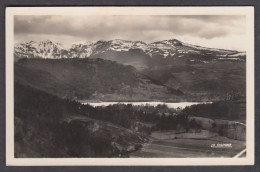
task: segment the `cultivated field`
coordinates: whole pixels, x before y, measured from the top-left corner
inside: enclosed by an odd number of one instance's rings
[[[144,145],[142,149],[136,152],[130,154],[130,157],[157,158],[192,158],[215,157],[233,157],[243,150],[245,149],[245,142],[231,139],[224,137],[217,136],[211,133],[207,132],[201,132],[201,134],[197,133],[191,134],[193,133],[177,133],[173,131],[171,132],[159,132],[153,133],[150,142]],[[232,147],[212,147],[213,144],[217,145],[218,144],[231,144]]]

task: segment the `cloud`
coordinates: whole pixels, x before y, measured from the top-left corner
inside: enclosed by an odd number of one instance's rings
[[[65,41],[65,38],[69,38],[68,42],[82,40],[96,41],[101,39],[108,40],[114,39],[141,40],[147,43],[164,39],[170,39],[176,37],[188,37],[191,39],[198,40],[211,41],[217,39],[227,39],[238,36],[243,36],[245,33],[245,24],[246,20],[244,16],[193,16],[116,16],[24,16],[20,15],[14,17],[14,32],[16,41],[31,38],[37,39],[44,36],[49,39],[61,37],[59,38]]]

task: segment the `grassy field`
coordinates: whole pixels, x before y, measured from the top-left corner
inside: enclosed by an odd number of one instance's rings
[[[202,132],[202,134],[197,133],[191,134],[193,133],[176,133],[174,131],[170,132],[164,132],[158,133],[160,132],[153,133],[150,142],[145,144],[142,149],[129,155],[130,157],[151,158],[188,158],[223,157],[233,157],[245,148],[245,142],[231,139],[225,137],[215,136],[212,134],[206,132]],[[212,147],[213,144],[217,145],[218,144],[231,144],[233,147]]]

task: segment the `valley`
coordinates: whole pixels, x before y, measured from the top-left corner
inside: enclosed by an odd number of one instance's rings
[[[15,157],[151,157],[170,157],[174,158],[195,157],[233,157],[246,148],[246,57],[245,52],[230,50],[207,48],[182,42],[175,39],[154,42],[149,44],[139,41],[116,40],[98,41],[93,43],[75,44],[68,48],[64,48],[62,44],[51,41],[31,42],[16,44],[14,48],[14,60],[15,130]],[[231,145],[231,147],[216,147],[211,145]]]
[[[157,104],[156,106],[131,104],[112,104],[104,106],[93,106],[66,99],[61,99],[48,93],[26,86],[15,83],[15,142],[16,146],[15,153],[15,157],[176,157],[232,157],[239,153],[242,149],[245,149],[246,127],[243,123],[235,121],[239,118],[233,108],[240,108],[227,102],[207,104],[196,104],[180,108],[168,108],[166,104]],[[200,111],[217,112],[213,110],[224,106],[228,109],[221,112],[226,116],[226,121],[220,116],[199,117],[201,113],[196,114],[199,116],[193,116],[193,108],[202,109]],[[212,144],[232,144],[232,148],[212,148]]]

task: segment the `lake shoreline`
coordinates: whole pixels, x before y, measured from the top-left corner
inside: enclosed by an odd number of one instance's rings
[[[224,101],[222,100],[209,100],[205,101],[199,100],[201,101],[191,100],[186,100],[188,99],[184,100],[177,101],[165,100],[155,100],[151,99],[145,100],[92,100],[84,99],[86,100],[82,99],[84,100],[74,100],[81,103],[95,103],[110,102],[120,102],[118,103],[125,102],[131,102],[129,103],[138,102],[157,102],[172,103],[190,102],[204,103],[205,102],[211,102]]]
[[[148,102],[120,102],[114,101],[116,102],[82,102],[82,104],[86,105],[86,104],[90,105],[94,107],[106,106],[113,105],[122,104],[126,105],[131,104],[133,106],[151,106],[155,107],[159,105],[165,105],[169,108],[184,108],[188,106],[196,105],[201,104],[210,104],[214,102],[180,102],[176,103],[162,102],[158,101]]]

